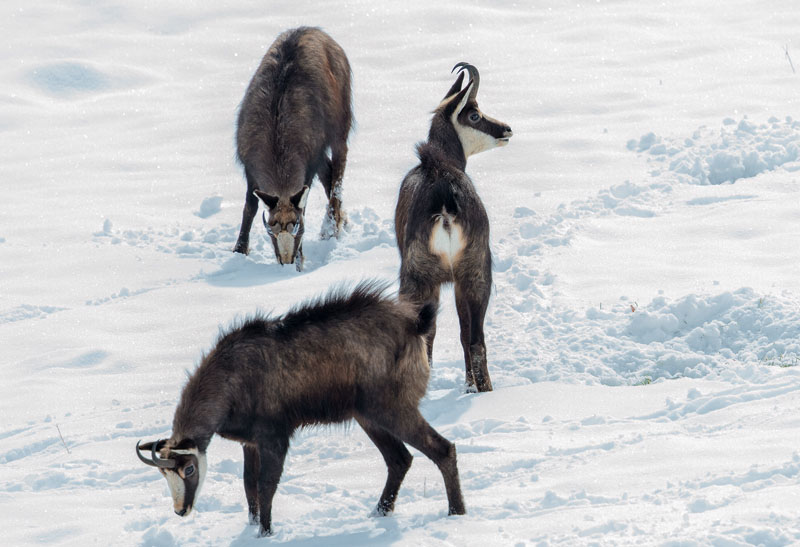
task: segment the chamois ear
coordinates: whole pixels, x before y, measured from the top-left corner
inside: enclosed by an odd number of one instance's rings
[[[469,84],[449,101],[445,109],[445,115],[450,116],[454,113],[458,114],[463,109],[470,97],[470,91],[472,88],[474,81],[470,80]]]
[[[290,202],[297,208],[303,210],[305,209],[308,197],[309,191],[309,187],[304,185],[302,190],[294,195],[290,198]]]
[[[442,100],[445,100],[458,92],[461,88],[464,78],[464,72],[460,72],[458,77],[455,82],[450,89],[446,94]]]
[[[253,193],[271,210],[277,206],[279,199],[277,196],[270,195],[256,188]]]

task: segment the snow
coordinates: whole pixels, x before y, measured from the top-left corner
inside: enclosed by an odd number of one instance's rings
[[[793,2],[670,3],[656,7],[637,2],[409,2],[300,1],[268,6],[250,3],[4,2],[0,10],[5,47],[0,52],[0,181],[0,367],[0,523],[3,545],[389,545],[786,545],[800,543],[800,366],[800,256],[798,79],[786,55],[797,57],[800,14]],[[396,280],[399,262],[391,221],[400,180],[415,162],[414,145],[427,134],[430,113],[452,83],[451,67],[463,60],[481,70],[480,108],[515,130],[509,146],[471,158],[467,168],[490,214],[495,285],[485,325],[494,393],[466,394],[452,291],[444,290],[431,381],[421,410],[439,432],[456,443],[468,515],[448,518],[440,472],[417,452],[392,516],[370,518],[386,475],[380,454],[356,425],[305,429],[294,437],[273,509],[274,537],[260,540],[247,522],[240,447],[218,438],[209,447],[209,475],[192,516],[174,516],[166,482],[133,454],[136,440],[168,436],[180,387],[220,330],[257,309],[278,313],[334,284],[370,277]],[[319,184],[309,196],[304,271],[278,267],[259,221],[254,223],[249,257],[232,254],[246,187],[234,154],[234,121],[240,97],[269,43],[284,29],[303,24],[322,26],[343,46],[354,69],[355,128],[342,193],[350,227],[340,240],[318,240],[326,204]]]

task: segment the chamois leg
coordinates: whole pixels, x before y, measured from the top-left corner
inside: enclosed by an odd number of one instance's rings
[[[333,195],[332,193],[333,181],[332,177],[333,171],[331,159],[325,156],[318,169],[317,175],[323,187],[329,202],[321,229],[320,236],[321,239],[329,239],[333,237],[338,237],[337,225],[333,209]]]
[[[271,535],[271,511],[273,498],[279,482],[289,444],[288,436],[275,435],[264,439],[259,445],[260,465],[258,483],[258,498],[260,525],[260,537]]]
[[[248,505],[248,511],[250,524],[256,524],[259,522],[258,497],[258,479],[260,471],[260,458],[257,446],[243,444],[244,462],[244,470],[243,475],[245,492]]]
[[[440,296],[440,286],[431,284],[424,281],[422,276],[411,275],[406,272],[401,271],[400,280],[399,296],[404,299],[422,305],[430,303],[438,308]],[[436,318],[434,318],[431,326],[429,332],[426,337],[426,342],[429,366],[433,365],[432,356],[433,345],[436,333]]]
[[[483,329],[483,325],[489,297],[490,288],[481,284],[474,286],[463,280],[458,280],[455,285],[455,298],[460,327],[460,336],[465,360],[466,376],[466,383],[469,388],[474,386],[479,392],[492,391],[492,384],[489,375]]]
[[[330,199],[331,194],[332,174],[332,164],[330,159],[326,155],[318,168],[317,175],[324,189],[327,198]]]
[[[383,413],[381,424],[392,434],[421,452],[436,464],[443,476],[448,502],[448,515],[462,515],[466,513],[457,466],[456,447],[432,428],[415,407],[406,412],[389,414]]]
[[[377,516],[385,516],[393,511],[396,498],[402,482],[411,464],[413,458],[402,442],[386,430],[373,424],[362,417],[356,417],[358,422],[372,441],[380,451],[388,468],[388,477],[383,491],[373,514]]]
[[[253,194],[256,184],[250,175],[248,170],[244,169],[247,181],[247,189],[242,217],[242,222],[239,235],[233,251],[244,254],[249,254],[249,236],[253,220],[258,210],[258,198]]]
[[[345,169],[347,154],[348,150],[345,137],[341,142],[334,143],[331,148],[331,161],[330,190],[327,194],[329,199],[327,217],[333,228],[332,235],[338,238],[342,229],[346,227],[347,223],[347,216],[342,207],[342,182]]]

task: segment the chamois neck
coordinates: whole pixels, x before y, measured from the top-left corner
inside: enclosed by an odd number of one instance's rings
[[[437,112],[432,120],[431,126],[428,137],[428,143],[440,149],[450,161],[460,169],[464,171],[466,167],[466,156],[460,139],[454,127],[442,112]]]
[[[204,453],[211,439],[221,426],[232,404],[225,388],[226,383],[223,374],[200,374],[196,372],[189,379],[183,390],[180,401],[174,415],[172,436],[174,440],[192,439],[197,445],[200,451]],[[201,367],[205,366],[209,363],[203,363]]]

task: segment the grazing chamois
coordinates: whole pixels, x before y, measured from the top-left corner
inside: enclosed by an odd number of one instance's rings
[[[420,164],[409,171],[402,182],[395,213],[396,238],[401,258],[399,295],[403,298],[422,304],[427,303],[438,305],[441,284],[453,282],[466,370],[467,388],[491,392],[492,386],[488,370],[483,328],[492,282],[488,215],[470,179],[465,172],[467,158],[471,155],[507,144],[513,133],[508,125],[486,116],[479,110],[476,100],[480,79],[478,71],[474,66],[461,62],[453,70],[459,69],[459,76],[434,112],[427,141],[416,145]],[[436,328],[434,323],[427,337],[428,355],[430,362]],[[465,69],[470,75],[470,82],[461,90]]]
[[[340,289],[319,300],[299,306],[280,318],[253,317],[221,337],[214,348],[205,356],[187,382],[174,415],[171,438],[136,445],[136,453],[144,463],[157,467],[169,482],[175,512],[182,516],[190,513],[206,473],[206,449],[214,433],[244,445],[244,485],[251,523],[260,522],[260,535],[270,535],[272,502],[283,468],[290,438],[297,428],[314,424],[330,424],[355,419],[380,451],[388,468],[388,477],[374,514],[391,514],[402,481],[413,458],[403,443],[408,443],[434,461],[443,475],[450,514],[465,514],[454,445],[435,431],[422,416],[417,407],[427,388],[429,369],[424,336],[434,321],[436,310],[433,305],[417,306],[385,296],[386,284],[362,282],[349,295]]]
[[[294,263],[299,272],[303,266],[302,242],[305,209],[310,187],[315,176],[321,181],[329,201],[322,236],[337,237],[346,221],[346,215],[341,206],[341,185],[346,163],[348,136],[352,125],[351,72],[348,60],[343,50],[329,35],[317,28],[302,27],[283,32],[269,48],[248,87],[240,107],[237,128],[237,156],[244,168],[247,185],[241,228],[233,251],[247,254],[249,249],[249,234],[260,200],[268,210],[269,217],[261,215],[280,264]],[[330,147],[331,157],[326,156]]]

